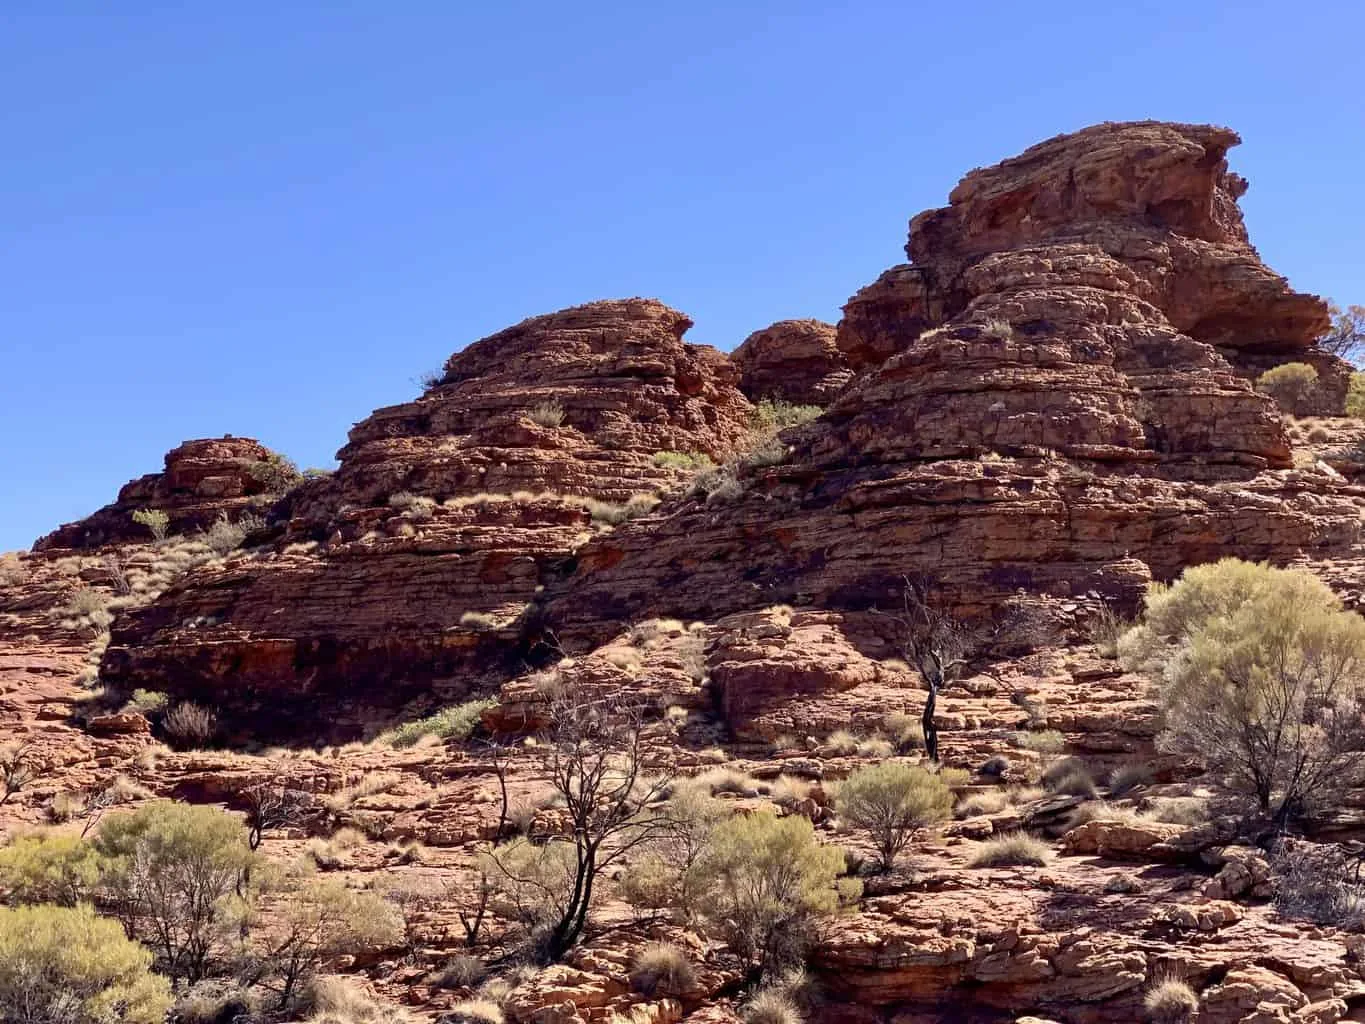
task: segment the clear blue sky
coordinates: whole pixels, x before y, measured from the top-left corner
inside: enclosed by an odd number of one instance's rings
[[[1365,99],[1358,70],[1365,6],[1357,2],[979,3],[472,3],[450,0],[379,3],[74,3],[9,0],[0,11],[0,353],[1,550],[27,546],[42,532],[95,509],[182,439],[231,433],[257,437],[307,465],[329,466],[352,421],[417,393],[412,380],[470,341],[527,316],[604,296],[654,295],[694,316],[690,339],[729,349],[753,329],[785,316],[836,319],[843,300],[901,257],[907,217],[942,202],[960,175],[1046,137],[1102,120],[1153,118],[1227,123],[1245,136],[1232,162],[1253,184],[1242,205],[1262,255],[1299,287],[1347,301],[1365,301]]]

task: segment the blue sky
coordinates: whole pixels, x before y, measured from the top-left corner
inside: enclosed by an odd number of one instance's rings
[[[253,435],[307,465],[328,466],[354,420],[417,392],[413,379],[474,339],[530,315],[601,297],[655,295],[696,319],[689,339],[729,349],[752,330],[783,317],[834,318],[851,292],[900,259],[908,217],[943,202],[958,177],[1051,135],[1099,121],[1150,117],[1229,124],[1245,137],[1231,162],[1253,185],[1242,206],[1261,254],[1302,289],[1365,303],[1365,108],[1358,73],[1365,6],[1354,2],[1000,3],[493,3],[75,3],[11,0],[0,8],[0,217],[5,227],[0,247],[0,475],[10,496],[0,509],[0,550],[27,546],[42,532],[96,509],[185,437]]]

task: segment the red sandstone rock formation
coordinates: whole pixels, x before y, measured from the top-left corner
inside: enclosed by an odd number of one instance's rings
[[[754,402],[767,397],[798,404],[828,405],[854,377],[836,343],[835,325],[812,319],[780,321],[753,333],[731,353],[731,359],[741,372],[740,387]]]
[[[785,463],[741,470],[742,494],[682,505],[647,529],[628,527],[585,548],[568,598],[554,610],[566,632],[587,629],[595,608],[708,617],[775,601],[829,607],[893,606],[904,573],[933,573],[955,589],[964,611],[990,605],[1019,588],[1074,598],[1091,592],[1132,603],[1149,575],[1170,579],[1185,566],[1232,554],[1280,562],[1353,553],[1358,538],[1357,487],[1316,466],[1294,469],[1279,411],[1249,385],[1243,366],[1263,357],[1317,359],[1313,341],[1326,323],[1322,300],[1291,291],[1250,248],[1236,203],[1246,184],[1227,170],[1224,155],[1237,136],[1220,128],[1142,123],[1103,125],[1045,143],[995,167],[970,173],[953,192],[951,206],[915,217],[907,250],[915,264],[894,268],[849,301],[838,344],[862,374],[815,423],[792,433]]]
[[[146,508],[167,512],[170,533],[184,533],[205,529],[222,515],[234,520],[256,502],[263,507],[269,503],[266,483],[251,472],[253,466],[262,464],[274,454],[254,439],[229,437],[186,441],[165,455],[164,470],[135,479],[121,488],[116,501],[78,522],[67,524],[34,543],[35,550],[62,548],[96,548],[106,544],[149,540],[149,528],[132,522],[133,511]]]
[[[571,564],[575,551],[621,509],[587,505],[584,500],[618,504],[676,487],[680,470],[655,463],[655,454],[667,451],[727,458],[745,438],[751,406],[735,386],[739,374],[717,350],[681,341],[691,321],[655,300],[632,299],[597,303],[534,318],[473,344],[449,359],[442,379],[415,401],[377,411],[353,429],[334,476],[302,485],[280,505],[280,537],[275,549],[197,576],[118,626],[103,669],[108,679],[126,687],[158,684],[170,674],[187,695],[239,711],[238,721],[251,721],[256,709],[329,699],[331,721],[354,734],[374,706],[394,708],[415,695],[446,702],[516,670],[523,654],[516,642],[534,616],[532,601]],[[278,716],[264,720],[290,730],[297,724]]]

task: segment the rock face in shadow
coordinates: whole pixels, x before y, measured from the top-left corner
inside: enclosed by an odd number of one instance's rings
[[[792,403],[826,406],[848,385],[854,375],[836,344],[836,327],[817,319],[780,321],[753,333],[730,355],[741,374],[740,387],[751,400],[775,399]]]
[[[356,735],[372,709],[393,709],[417,694],[438,701],[457,698],[519,666],[518,642],[542,588],[559,575],[604,520],[638,512],[678,481],[680,470],[654,461],[658,452],[696,453],[721,461],[734,452],[746,434],[751,406],[737,388],[738,374],[721,352],[681,341],[690,320],[653,299],[597,302],[533,319],[471,345],[448,360],[442,378],[413,402],[378,410],[353,428],[335,475],[301,485],[274,509],[276,543],[189,578],[156,603],[117,623],[102,672],[116,686],[162,685],[170,678],[180,694],[221,708],[227,725],[286,732],[318,725],[262,713],[262,709],[328,707],[328,727]]]
[[[254,504],[269,504],[266,479],[252,473],[252,467],[264,465],[274,453],[250,437],[188,440],[166,454],[163,471],[142,476],[122,486],[115,501],[82,520],[62,526],[34,543],[35,551],[62,548],[91,549],[110,544],[150,540],[149,528],[134,522],[131,515],[140,508],[167,512],[170,533],[188,533],[207,528],[222,515],[234,521]]]

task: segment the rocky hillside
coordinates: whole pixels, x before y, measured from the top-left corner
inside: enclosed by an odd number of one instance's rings
[[[1219,810],[1218,789],[1197,764],[1155,750],[1163,716],[1150,680],[1119,667],[1112,641],[1151,583],[1227,556],[1311,569],[1358,605],[1364,495],[1353,450],[1365,427],[1343,415],[1349,366],[1318,348],[1328,309],[1260,262],[1236,205],[1248,185],[1226,162],[1237,135],[1220,127],[1143,122],[1089,127],[962,178],[944,206],[911,219],[907,258],[849,299],[839,324],[785,320],[753,333],[731,354],[682,340],[692,321],[654,299],[600,301],[527,320],[457,351],[412,402],[375,411],[352,428],[335,470],[275,493],[272,452],[248,438],[188,441],[88,519],[64,526],[0,565],[0,704],[38,777],[0,806],[9,833],[47,823],[80,832],[85,808],[169,798],[249,811],[262,786],[287,789],[309,808],[267,834],[261,850],[393,899],[405,914],[403,946],[331,964],[419,1018],[458,1022],[480,979],[441,981],[454,956],[472,957],[501,983],[497,1013],[517,1023],[755,1024],[753,966],[734,945],[675,907],[646,907],[628,883],[641,858],[623,854],[576,945],[549,966],[522,969],[514,913],[495,905],[484,939],[467,944],[460,922],[487,887],[480,845],[502,838],[509,804],[536,841],[573,836],[572,807],[554,799],[555,746],[544,739],[568,697],[651,713],[635,748],[650,777],[686,778],[731,809],[808,820],[822,845],[843,845],[863,891],[823,922],[800,986],[808,1020],[852,1024],[1152,1020],[1320,1024],[1365,1018],[1360,936],[1283,913],[1266,847]],[[872,763],[928,764],[919,727],[928,675],[906,655],[912,592],[921,585],[938,613],[975,638],[939,692],[932,717],[954,816],[921,832],[896,871],[875,873],[870,842],[837,813],[836,783]],[[1309,419],[1287,417],[1254,383],[1264,370],[1293,361],[1317,368]],[[631,974],[645,944],[673,942],[695,967],[686,984],[656,991]],[[1316,850],[1351,850],[1364,793],[1305,825]],[[981,851],[1003,835],[1037,843],[1033,863],[992,865]],[[1181,978],[1196,1006],[1162,1018],[1148,997],[1167,978]],[[170,537],[156,542],[132,513],[164,510]],[[205,723],[193,736],[170,713],[188,707]]]

